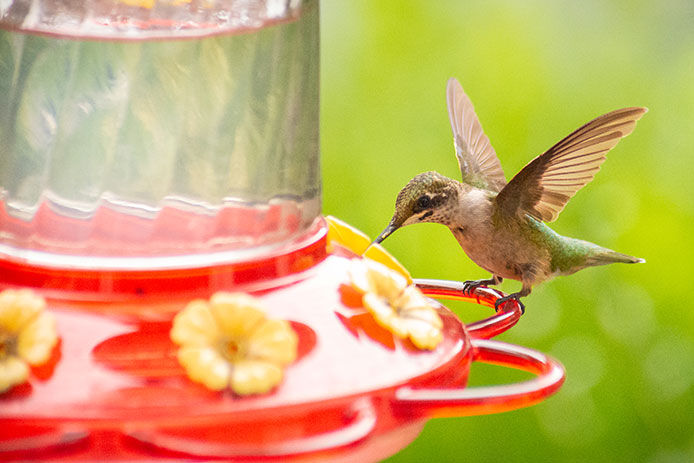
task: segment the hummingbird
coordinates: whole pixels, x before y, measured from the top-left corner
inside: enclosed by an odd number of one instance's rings
[[[421,173],[410,180],[397,195],[394,214],[388,225],[373,242],[380,243],[397,230],[411,224],[430,222],[442,224],[449,228],[467,256],[479,266],[491,274],[491,278],[464,281],[463,291],[469,295],[479,286],[499,285],[505,278],[520,281],[522,285],[520,291],[498,298],[495,308],[512,299],[518,302],[522,311],[526,309],[520,298],[530,295],[533,287],[558,275],[569,275],[587,267],[616,263],[640,263],[646,260],[608,249],[589,242],[560,235],[544,223],[554,221],[574,194],[592,180],[606,158],[606,153],[634,130],[637,121],[648,111],[645,107],[629,107],[612,111],[596,118],[577,129],[530,162],[507,183],[501,164],[481,125],[470,100],[457,80],[450,78],[446,90],[448,112],[454,138],[455,151],[462,177],[462,183],[433,171]]]

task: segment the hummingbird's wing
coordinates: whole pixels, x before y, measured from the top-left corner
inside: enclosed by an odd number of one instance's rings
[[[456,155],[462,175],[463,181],[469,184],[498,192],[506,185],[506,180],[499,160],[487,137],[484,133],[469,97],[465,94],[461,85],[455,78],[449,78],[447,85],[447,106],[455,143]]]
[[[576,192],[593,179],[605,159],[606,153],[618,143],[620,139],[631,133],[638,121],[648,109],[637,107],[616,110],[598,117],[576,130],[525,166],[500,192],[496,198],[497,206],[507,214],[528,214],[540,221],[551,222],[555,220],[568,201]]]

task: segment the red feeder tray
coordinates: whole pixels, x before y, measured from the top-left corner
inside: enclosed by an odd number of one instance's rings
[[[0,397],[0,457],[7,460],[125,461],[155,459],[186,461],[215,459],[376,461],[394,453],[416,438],[428,418],[495,413],[535,404],[555,392],[563,382],[565,372],[558,362],[534,350],[487,339],[513,326],[520,317],[520,307],[512,301],[493,317],[466,326],[444,306],[438,308],[443,324],[444,339],[434,351],[421,351],[375,324],[371,316],[356,304],[346,288],[348,260],[357,257],[338,247],[331,255],[326,253],[326,227],[321,218],[307,234],[274,255],[256,261],[203,268],[150,271],[67,271],[6,261],[0,262],[1,285],[34,287],[49,297],[48,307],[56,316],[61,341],[48,365],[35,370],[29,383],[20,385]],[[270,394],[240,398],[229,392],[214,392],[190,381],[176,360],[176,346],[168,339],[173,315],[193,297],[206,297],[218,290],[250,291],[262,299],[272,317],[290,320],[299,337],[299,358],[286,369],[284,381]],[[465,387],[473,361],[502,365],[535,373],[536,377],[522,383],[482,387]],[[423,293],[436,298],[465,300],[493,307],[500,293],[480,287],[473,296],[465,296],[457,282],[416,280]]]

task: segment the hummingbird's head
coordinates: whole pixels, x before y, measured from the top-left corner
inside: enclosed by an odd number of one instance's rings
[[[388,226],[373,242],[380,243],[396,230],[404,226],[416,223],[434,222],[448,225],[458,197],[457,182],[436,172],[430,171],[418,175],[409,181],[405,187],[401,189],[397,197],[394,214]]]

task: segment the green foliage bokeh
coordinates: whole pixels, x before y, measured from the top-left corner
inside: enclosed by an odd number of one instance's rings
[[[526,300],[527,311],[516,327],[499,339],[544,351],[560,359],[567,369],[567,381],[558,394],[535,407],[497,415],[431,420],[419,438],[389,461],[619,461],[694,462],[694,311],[690,301],[694,197],[690,183],[694,168],[694,3],[685,0],[651,1],[415,1],[387,2],[322,0],[321,5],[321,127],[324,213],[338,216],[374,237],[389,222],[398,190],[415,174],[432,169],[454,178],[458,176],[445,104],[445,80],[457,76],[471,99],[509,179],[532,158],[593,117],[623,106],[647,106],[650,110],[630,135],[612,151],[595,180],[572,199],[553,227],[558,232],[647,259],[647,264],[593,268],[538,286]],[[488,276],[467,258],[445,227],[428,224],[404,228],[386,241],[385,246],[418,277],[464,280]],[[493,384],[524,379],[498,367],[473,366],[471,384]],[[466,304],[451,306],[466,321],[488,314]],[[519,283],[506,281],[501,289],[514,292]]]

